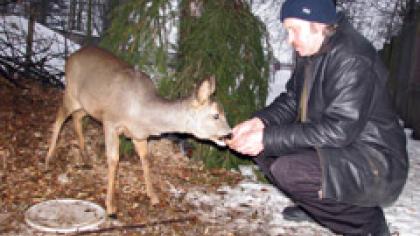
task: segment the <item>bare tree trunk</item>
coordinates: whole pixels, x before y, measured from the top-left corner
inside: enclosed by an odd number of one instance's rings
[[[408,1],[407,6],[408,7],[407,12],[407,18],[406,20],[411,23],[412,22],[414,22],[416,17],[416,0],[406,0]]]
[[[83,0],[79,0],[77,5],[78,6],[77,9],[77,17],[76,28],[77,30],[82,31],[82,21],[83,5],[84,5],[82,1]]]
[[[94,0],[88,0],[87,13],[86,34],[85,43],[83,44],[90,44],[92,40],[92,1]]]
[[[405,127],[414,129],[413,137],[420,138],[420,125],[417,124],[420,120],[420,113],[418,108],[420,103],[420,84],[416,84],[416,79],[414,75],[414,70],[416,58],[416,17],[415,12],[416,0],[405,0],[407,7],[405,11],[404,23],[399,37],[393,46],[392,57],[392,72],[395,88],[394,99],[396,108],[401,118],[404,122]]]
[[[35,21],[37,14],[37,10],[36,3],[30,3],[29,8],[29,16],[28,27],[27,32],[28,32],[26,40],[26,63],[25,70],[28,70],[29,65],[30,66],[32,59],[31,60],[33,53],[33,44],[35,25]]]
[[[39,4],[39,11],[38,22],[45,25],[46,24],[46,20],[48,15],[49,1],[47,0],[41,0]]]
[[[410,98],[408,107],[411,112],[410,114],[410,118],[413,128],[412,138],[416,140],[420,140],[420,110],[417,108],[420,107],[420,53],[420,19],[419,15],[420,11],[417,10],[416,5],[416,0],[410,0],[410,10],[409,15],[411,21],[410,24],[413,24],[413,45],[411,59],[411,63],[410,78],[409,86],[411,89]]]
[[[76,1],[70,1],[69,13],[68,20],[68,30],[70,31],[74,29],[75,28],[76,14]]]
[[[74,26],[74,19],[75,5],[75,1],[71,1],[70,4],[69,11],[67,16],[67,20],[63,25],[64,43],[64,58],[67,58],[69,52],[68,47],[68,41],[69,35]]]
[[[102,19],[103,23],[103,32],[104,32],[110,27],[111,23],[111,14],[112,10],[116,8],[120,3],[120,1],[118,0],[108,0],[110,1],[106,1],[105,5],[105,9],[104,18]]]

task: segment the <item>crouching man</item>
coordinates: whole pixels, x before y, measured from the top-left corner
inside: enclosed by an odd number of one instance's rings
[[[257,112],[254,117],[236,126],[233,130],[233,138],[227,143],[231,148],[242,154],[255,156],[254,160],[270,181],[294,201],[295,206],[286,208],[283,212],[285,218],[300,220],[310,218],[337,233],[348,235],[390,235],[382,208],[394,202],[400,194],[406,181],[409,165],[407,156],[405,135],[391,106],[387,90],[387,72],[377,53],[371,44],[360,34],[356,31],[342,14],[337,12],[332,0],[287,0],[282,7],[280,18],[288,34],[288,40],[296,52],[296,64],[294,72],[287,84],[287,91],[279,95],[272,104]]]

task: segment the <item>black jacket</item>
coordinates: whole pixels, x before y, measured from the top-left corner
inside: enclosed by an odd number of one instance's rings
[[[397,199],[406,181],[409,166],[406,149],[406,137],[391,106],[386,84],[387,80],[387,72],[376,51],[368,41],[355,30],[345,18],[341,16],[335,33],[326,39],[319,52],[314,57],[297,57],[295,71],[287,84],[287,91],[281,94],[268,106],[255,114],[265,123],[263,140],[264,146],[263,156],[278,156],[307,148],[317,149],[322,171],[322,197],[363,206],[382,206],[390,204]],[[298,121],[298,113],[305,68],[309,70],[308,85],[309,97],[307,105],[307,121],[303,123]]]

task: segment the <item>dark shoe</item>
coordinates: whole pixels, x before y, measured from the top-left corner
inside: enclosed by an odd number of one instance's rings
[[[370,234],[373,236],[391,236],[387,223],[384,217],[383,220],[375,232],[375,233]]]
[[[368,233],[362,234],[344,234],[344,236],[361,236],[359,235],[368,236],[391,236],[387,223],[384,216],[382,216],[382,218],[377,226],[372,230]]]
[[[308,221],[309,222],[313,222],[314,220],[301,208],[297,206],[287,206],[289,207],[285,207],[282,213],[284,219],[286,220],[298,222]]]
[[[344,236],[362,236],[360,235],[366,236],[364,235],[369,236],[391,236],[391,234],[387,225],[385,223],[385,226],[380,228],[379,230],[373,233],[363,234],[344,234]]]

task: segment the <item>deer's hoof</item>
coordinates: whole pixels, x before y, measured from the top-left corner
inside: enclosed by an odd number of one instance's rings
[[[119,219],[118,218],[116,213],[111,213],[107,215],[109,216],[108,217],[113,220]]]

